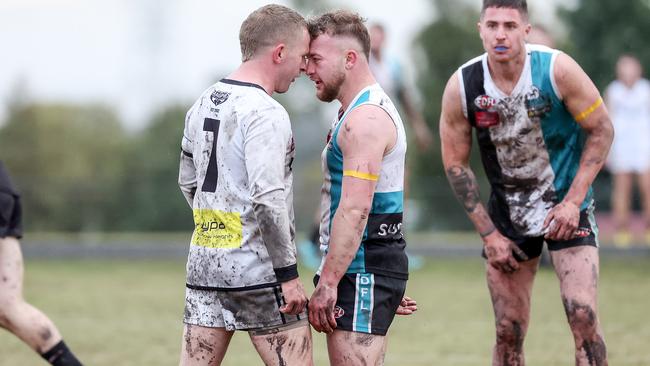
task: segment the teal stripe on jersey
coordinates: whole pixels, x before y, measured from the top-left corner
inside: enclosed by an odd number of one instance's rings
[[[567,109],[562,101],[555,94],[551,81],[551,70],[552,52],[531,51],[531,70],[533,84],[540,90],[540,94],[551,99],[552,108],[550,112],[541,119],[541,126],[552,169],[555,175],[554,185],[557,196],[558,202],[564,199],[578,170],[585,139],[584,133]],[[586,209],[592,200],[592,191],[591,186],[581,206],[581,210]]]
[[[384,214],[395,213],[399,213],[403,212],[403,191],[398,191],[394,192],[375,192],[373,198],[372,207],[370,213]]]
[[[370,214],[380,214],[403,213],[403,191],[396,191],[394,192],[375,192],[373,196],[373,200],[371,209]],[[368,226],[366,226],[364,233],[362,237],[362,242],[366,240],[368,235]]]
[[[353,331],[365,333],[371,333],[372,329],[372,318],[374,298],[373,299],[374,281],[374,275],[370,273],[357,273],[356,282],[355,305],[353,320]]]

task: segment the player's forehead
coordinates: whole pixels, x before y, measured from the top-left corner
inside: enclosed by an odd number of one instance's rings
[[[518,9],[506,7],[487,7],[484,11],[480,20],[485,23],[491,22],[500,23],[506,23],[515,22],[521,24],[526,22],[522,14]]]
[[[325,57],[333,53],[338,47],[338,42],[337,37],[333,37],[326,33],[319,35],[311,40],[309,52],[310,56],[314,56]]]

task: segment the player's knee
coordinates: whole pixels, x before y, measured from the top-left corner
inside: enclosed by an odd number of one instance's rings
[[[596,331],[598,322],[596,312],[592,306],[573,300],[565,300],[564,303],[569,323],[573,333],[582,337],[591,338],[591,334]]]
[[[497,342],[501,344],[506,344],[518,347],[522,346],[525,335],[526,329],[525,325],[520,321],[505,319],[500,319],[496,324]]]

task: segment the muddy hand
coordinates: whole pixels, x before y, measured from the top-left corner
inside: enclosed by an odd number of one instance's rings
[[[302,284],[298,278],[294,279],[281,284],[283,296],[285,304],[278,310],[285,314],[295,315],[300,314],[304,310],[307,303],[307,298]]]
[[[308,306],[308,312],[309,322],[315,330],[319,332],[332,333],[337,326],[335,317],[334,316],[334,309],[337,298],[337,289],[319,283],[311,297]]]

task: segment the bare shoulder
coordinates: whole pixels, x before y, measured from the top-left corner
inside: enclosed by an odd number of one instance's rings
[[[465,120],[462,108],[458,72],[457,70],[449,79],[444,90],[442,102],[442,117],[447,122],[451,122]]]
[[[348,115],[339,135],[339,142],[342,148],[344,148],[349,145],[355,145],[361,143],[365,144],[369,141],[373,141],[377,143],[376,145],[389,146],[393,145],[397,135],[397,131],[394,122],[387,112],[383,108],[370,104],[355,107]]]
[[[600,94],[593,82],[578,63],[572,57],[561,52],[557,57],[553,71],[556,84],[561,97],[565,104],[573,115],[577,115],[599,100]]]
[[[567,89],[572,89],[580,86],[581,83],[591,83],[591,81],[580,65],[570,56],[564,53],[559,53],[555,62],[553,71],[555,80],[558,87],[561,91]]]

